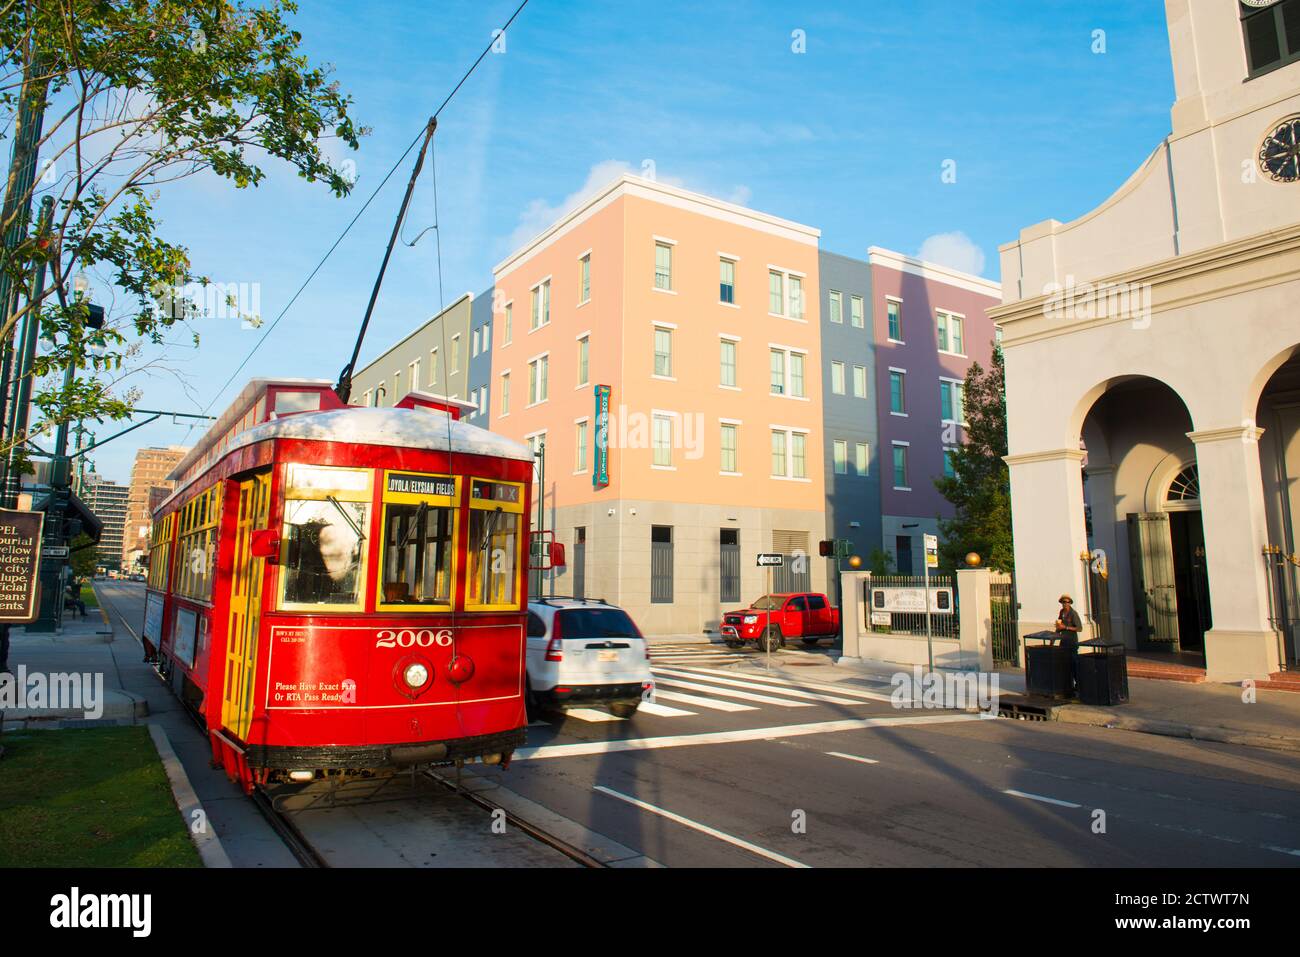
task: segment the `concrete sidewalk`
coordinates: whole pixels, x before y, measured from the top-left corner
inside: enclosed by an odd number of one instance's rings
[[[1068,723],[1295,752],[1300,752],[1300,696],[1293,692],[1254,688],[1252,698],[1241,686],[1233,684],[1191,683],[1129,677],[1130,701],[1114,707],[1099,707],[1075,703],[1055,705],[1049,709],[1049,719]],[[836,669],[848,671],[873,684],[888,684],[895,673],[911,674],[910,666],[871,661],[839,659]],[[998,671],[1001,693],[1022,694],[1025,690],[1024,672],[1019,670]]]
[[[165,733],[172,757],[162,756],[180,808],[190,814],[200,810],[228,860],[235,867],[299,867],[296,859],[253,804],[222,772],[211,767],[209,742],[143,658],[143,649],[130,629],[101,609],[92,608],[84,619],[65,618],[61,633],[54,635],[33,635],[18,627],[11,630],[10,668],[17,674],[24,668],[27,675],[76,674],[102,675],[104,711],[98,720],[88,720],[80,709],[30,709],[5,711],[2,730],[100,726],[104,724],[151,724]],[[213,851],[200,832],[197,844],[206,864],[213,867]],[[188,788],[175,783],[178,770],[188,779]]]

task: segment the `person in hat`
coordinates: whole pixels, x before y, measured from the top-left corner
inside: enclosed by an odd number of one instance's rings
[[[1072,598],[1069,594],[1062,594],[1059,600],[1061,609],[1055,624],[1055,632],[1060,643],[1070,656],[1071,672],[1071,677],[1074,681],[1077,677],[1076,658],[1079,635],[1082,630],[1082,622],[1078,613],[1074,610]]]

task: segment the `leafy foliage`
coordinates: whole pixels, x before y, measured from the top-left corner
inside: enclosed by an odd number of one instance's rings
[[[356,126],[348,112],[351,101],[330,78],[330,68],[312,66],[299,50],[301,37],[288,23],[297,8],[290,0],[269,0],[259,8],[234,0],[17,0],[0,4],[0,133],[19,139],[23,101],[44,118],[37,147],[40,165],[31,189],[22,191],[16,164],[8,172],[0,234],[15,228],[21,241],[0,253],[0,271],[25,294],[35,265],[47,265],[50,276],[43,296],[23,303],[0,326],[0,342],[10,342],[17,324],[36,309],[44,346],[33,371],[38,420],[19,443],[75,418],[124,418],[139,395],[126,381],[138,363],[142,343],[161,343],[170,326],[196,318],[201,311],[185,290],[207,288],[211,281],[197,273],[184,246],[162,235],[154,211],[162,187],[195,174],[214,175],[239,188],[256,187],[266,176],[261,164],[270,156],[290,164],[305,180],[322,183],[338,197],[350,191],[349,163],[332,161],[327,146],[331,137],[354,150],[365,130]],[[113,305],[102,330],[88,326],[87,302],[68,288],[81,276]],[[49,236],[41,236],[22,218],[32,200],[54,198]],[[73,368],[72,383],[65,387],[60,376]]]
[[[934,479],[937,489],[955,508],[955,518],[941,523],[940,565],[950,569],[964,566],[964,556],[971,551],[978,553],[987,567],[1005,571],[1014,570],[1010,496],[1009,471],[1004,459],[1008,449],[1004,359],[1000,348],[995,346],[991,366],[987,371],[975,362],[968,371],[964,387],[964,411],[967,422],[965,443],[959,446],[952,458],[954,475]]]

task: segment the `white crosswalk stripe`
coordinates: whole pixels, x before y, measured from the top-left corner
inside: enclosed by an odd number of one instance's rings
[[[798,687],[782,685],[776,686],[729,677],[699,676],[690,671],[667,668],[656,668],[652,666],[652,673],[657,675],[662,674],[674,677],[696,678],[729,687],[745,688],[762,692],[778,693],[801,699],[839,704],[859,704],[859,701],[846,697],[802,690]]]
[[[732,698],[769,704],[785,707],[811,707],[811,702],[793,700],[715,686],[673,678],[656,678],[656,689],[663,684],[673,688],[681,687],[693,691],[701,691]]]
[[[638,713],[646,713],[664,717],[690,716],[696,713],[687,710],[675,708],[657,702],[647,701],[642,701],[638,708]]]
[[[655,693],[655,698],[678,702],[698,707],[715,710],[731,712],[758,710],[755,706],[728,701],[715,699],[678,692],[667,691],[656,688]]]
[[[819,691],[830,691],[836,694],[862,698],[868,700],[889,702],[893,699],[889,694],[837,684],[810,682],[797,682],[775,677],[748,672],[723,671],[705,667],[683,667],[680,672],[694,674],[706,679],[712,675],[728,677],[743,677],[752,681]]]

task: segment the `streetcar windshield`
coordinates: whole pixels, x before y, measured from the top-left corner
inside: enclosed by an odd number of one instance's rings
[[[449,605],[451,601],[454,537],[454,509],[420,504],[389,504],[385,510],[385,532],[382,601],[386,604]]]
[[[361,583],[364,577],[362,562],[364,537],[359,531],[368,525],[369,504],[355,502],[340,502],[335,499],[326,500],[290,500],[285,503],[284,542],[284,602],[292,604],[356,605],[359,600]]]
[[[503,511],[475,510],[471,511],[468,546],[470,565],[470,576],[468,584],[467,604],[489,606],[512,606],[518,604],[518,560],[520,545],[519,531],[522,518],[520,514]]]

